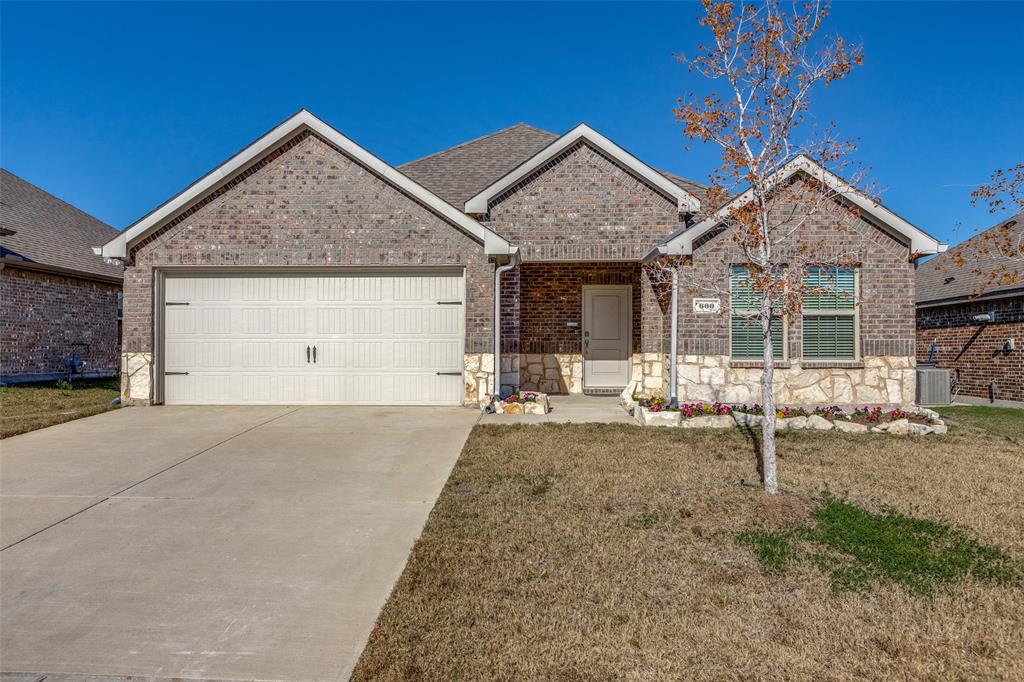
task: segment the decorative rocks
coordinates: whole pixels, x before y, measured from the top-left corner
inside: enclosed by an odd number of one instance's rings
[[[847,433],[866,433],[869,428],[865,425],[850,421],[840,419],[833,422],[835,430]]]
[[[639,410],[640,414],[640,422],[645,426],[680,426],[681,416],[679,412],[671,411],[660,411],[656,412],[646,407],[641,406]]]
[[[722,415],[705,415],[692,417],[680,420],[678,426],[682,428],[729,428],[733,427],[735,422],[729,414]]]
[[[812,415],[807,418],[807,428],[815,430],[831,430],[833,427],[833,423],[826,419],[818,415]]]
[[[883,413],[881,407],[870,410],[860,410],[854,416],[862,421],[855,421],[844,416],[842,410],[822,410],[828,418],[820,414],[800,415],[788,418],[778,417],[775,422],[778,431],[802,430],[837,431],[850,434],[881,433],[918,436],[947,433],[947,427],[935,412],[920,407],[901,411],[907,417],[886,421],[863,423],[865,414],[885,418],[890,413]],[[735,410],[724,414],[701,414],[702,405],[694,404],[680,404],[681,410],[653,410],[645,404],[638,404],[632,400],[632,384],[620,397],[620,402],[628,412],[632,406],[632,413],[640,424],[647,426],[672,426],[682,428],[721,428],[738,427],[759,430],[764,422],[762,415]],[[785,410],[790,413],[799,411],[790,407]],[[928,419],[929,423],[921,423],[920,418]],[[715,404],[716,409],[722,408],[722,404]],[[684,416],[695,412],[695,416],[690,417]],[[711,405],[704,405],[705,410]]]

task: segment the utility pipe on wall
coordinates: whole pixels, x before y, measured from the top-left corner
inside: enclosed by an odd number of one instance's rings
[[[495,397],[500,396],[501,390],[501,284],[502,274],[518,266],[519,262],[518,247],[512,247],[510,262],[495,269],[494,292],[494,338],[493,347],[494,367],[492,393]]]

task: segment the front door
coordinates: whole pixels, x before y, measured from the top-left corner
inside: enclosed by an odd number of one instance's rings
[[[628,285],[585,285],[583,289],[583,364],[584,390],[594,390],[623,389],[629,381],[631,364],[631,316],[632,288]]]

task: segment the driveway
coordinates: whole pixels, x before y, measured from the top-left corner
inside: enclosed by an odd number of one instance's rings
[[[4,672],[77,673],[158,677],[281,680],[346,680],[479,413],[459,408],[255,407],[157,407],[128,408],[0,441],[0,667]]]

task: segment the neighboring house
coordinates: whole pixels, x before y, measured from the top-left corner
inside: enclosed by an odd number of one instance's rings
[[[0,170],[0,381],[7,383],[49,380],[66,376],[70,359],[86,362],[79,376],[116,376],[120,364],[119,303],[123,274],[121,266],[104,262],[91,247],[117,235],[117,230],[5,170]]]
[[[129,402],[220,403],[460,404],[480,402],[493,392],[496,367],[503,387],[533,388],[553,393],[618,392],[635,380],[643,390],[670,393],[671,311],[644,262],[659,253],[680,254],[705,276],[728,288],[735,257],[712,218],[696,224],[705,190],[698,184],[655,170],[584,124],[560,136],[520,124],[394,168],[306,111],[300,111],[103,246],[102,254],[126,262],[123,395]],[[781,401],[910,403],[914,396],[914,259],[942,250],[942,244],[858,193],[862,219],[843,243],[862,259],[856,269],[840,274],[863,302],[854,310],[820,311],[808,323],[792,322],[780,350]],[[727,301],[721,315],[695,315],[688,291],[678,300],[678,380],[681,398],[757,400],[756,340],[734,334]],[[781,172],[799,180],[807,173],[827,183],[842,182],[802,156]],[[805,327],[814,335],[813,348],[802,342]],[[807,230],[822,236],[812,219]]]
[[[1012,247],[1024,244],[1024,213],[1019,213],[937,257],[922,264],[917,273],[917,362],[932,362],[951,371],[956,397],[970,397],[994,400],[1024,401],[1024,261],[998,248],[1008,239]],[[1016,272],[1016,279],[1002,276]],[[1004,236],[994,240],[995,231]],[[994,279],[988,274],[999,273]]]

